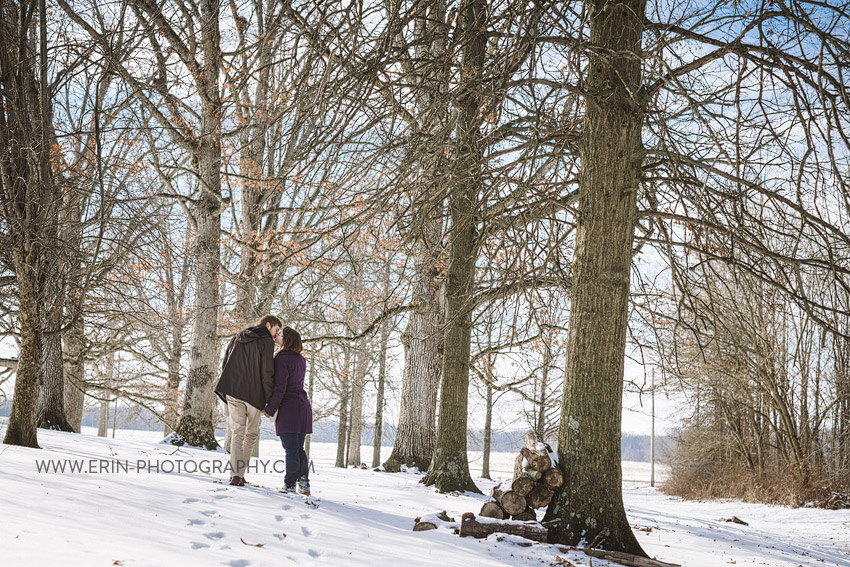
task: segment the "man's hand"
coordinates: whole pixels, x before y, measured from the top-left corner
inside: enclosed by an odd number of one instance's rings
[[[272,420],[273,416],[269,414],[264,410],[263,413],[264,416]]]

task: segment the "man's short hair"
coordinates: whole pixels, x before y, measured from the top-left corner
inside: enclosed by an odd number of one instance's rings
[[[278,317],[271,315],[266,315],[259,321],[258,326],[263,326],[269,322],[271,327],[283,327],[282,323]]]

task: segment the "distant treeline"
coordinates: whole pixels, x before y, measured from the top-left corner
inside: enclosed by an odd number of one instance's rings
[[[161,424],[154,414],[140,407],[119,406],[116,424],[119,429],[142,430],[161,430]],[[650,436],[624,433],[621,438],[621,453],[623,460],[648,462],[650,458]],[[493,431],[491,438],[491,450],[498,452],[516,452],[524,445],[523,438],[528,430],[511,430],[509,431]],[[336,420],[325,419],[315,423],[312,438],[315,442],[337,443],[338,424]],[[671,438],[660,435],[656,440],[656,461],[664,460],[672,444]],[[479,451],[483,449],[483,432],[479,430],[470,430],[468,434],[468,449]],[[83,416],[83,426],[97,427],[99,410],[88,407]],[[382,445],[391,446],[395,438],[395,424],[385,423],[383,427]],[[373,429],[369,424],[364,424],[361,440],[363,445],[371,445],[373,441]],[[8,417],[11,407],[10,402],[3,402],[0,406],[0,416]],[[267,427],[261,432],[261,438],[274,438],[270,422],[266,422]],[[113,427],[113,411],[115,407],[110,407],[109,430]],[[224,435],[223,430],[218,430],[217,435]]]

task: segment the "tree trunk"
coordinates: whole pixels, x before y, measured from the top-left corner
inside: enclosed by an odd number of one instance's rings
[[[487,38],[486,29],[486,1],[472,0],[461,7],[458,13],[460,34],[465,40],[462,52],[461,74],[466,80],[459,98],[460,114],[456,130],[457,144],[457,157],[452,170],[454,175],[449,193],[449,204],[451,224],[451,247],[446,283],[446,324],[439,420],[434,458],[423,482],[427,485],[435,485],[439,492],[468,491],[480,492],[472,480],[469,472],[466,442],[473,288],[476,262],[480,245],[476,218],[481,180],[482,147],[480,137],[480,111],[483,101],[480,82],[483,71]]]
[[[482,460],[482,478],[491,479],[489,468],[492,431],[493,390],[491,383],[486,383],[486,409],[484,429],[483,449]]]
[[[40,371],[40,384],[41,388],[38,427],[42,428],[69,432],[74,430],[65,416],[65,384],[61,328],[64,305],[64,286],[61,273],[61,267],[55,257],[51,261],[52,266],[46,275],[46,284],[43,289],[43,305],[42,318],[43,338],[42,363]],[[52,234],[49,238],[57,245],[56,235]],[[48,232],[55,232],[52,227]]]
[[[550,541],[574,544],[580,541],[598,542],[601,547],[645,556],[629,525],[622,501],[620,441],[622,394],[633,238],[637,215],[636,202],[643,155],[641,133],[643,102],[634,98],[641,88],[641,41],[646,0],[617,0],[610,2],[587,2],[590,21],[590,44],[597,47],[588,52],[587,98],[581,143],[581,171],[579,179],[579,207],[568,336],[566,375],[562,405],[558,452],[560,465],[565,473],[565,483],[547,511],[547,519],[561,519],[560,524],[550,532]]]
[[[65,416],[65,383],[62,341],[63,314],[65,310],[66,288],[65,274],[69,271],[68,258],[76,254],[75,248],[64,254],[57,253],[61,248],[68,245],[64,233],[60,239],[59,226],[60,204],[63,200],[58,191],[49,210],[49,223],[43,229],[44,238],[48,244],[46,261],[49,268],[45,274],[45,284],[41,290],[42,320],[42,365],[40,371],[40,402],[38,427],[69,432],[74,431]],[[73,224],[73,214],[71,218],[63,218],[69,225]]]
[[[390,327],[389,321],[385,321],[381,327],[381,334],[379,350],[379,365],[377,389],[376,411],[373,444],[373,451],[372,468],[380,467],[381,461],[382,433],[383,425],[384,396],[386,376],[386,371],[387,351]],[[388,261],[386,272],[385,285],[387,290],[389,287],[389,268],[390,264]]]
[[[219,230],[220,218],[217,212],[201,208],[196,214],[198,221],[198,234],[196,240],[196,290],[193,327],[189,351],[189,368],[182,414],[172,438],[172,444],[202,447],[212,450],[218,446],[214,434],[213,416],[215,405],[214,383],[217,376],[218,358],[217,323],[219,252]],[[203,169],[213,166],[207,161]]]
[[[35,241],[29,245],[30,254],[26,254],[22,249],[16,249],[14,255],[18,293],[20,332],[20,345],[12,407],[4,440],[4,444],[39,448],[37,440],[37,414],[38,382],[41,359],[41,330],[39,308],[39,284],[37,274],[39,270],[38,263],[35,259],[39,246]]]
[[[417,123],[424,136],[412,138],[425,141],[411,148],[411,161],[417,165],[414,200],[424,203],[416,212],[419,218],[414,249],[414,265],[412,302],[415,306],[401,339],[405,357],[402,386],[402,398],[395,441],[390,459],[425,471],[430,466],[436,440],[436,421],[437,399],[442,368],[443,322],[443,292],[439,265],[441,260],[443,231],[442,165],[445,159],[443,152],[448,111],[446,94],[448,75],[444,61],[447,40],[446,5],[445,0],[434,0],[416,17],[414,57],[417,62],[414,80],[418,85],[416,100]]]
[[[173,355],[177,353],[171,352],[172,356],[166,361],[168,374],[167,373],[166,392],[164,402],[164,410],[163,414],[164,428],[164,435],[170,434],[174,429],[178,421],[178,414],[179,400],[178,402],[180,379],[180,369],[179,356],[175,358]],[[177,344],[178,353],[182,346]]]
[[[834,452],[835,456],[830,465],[839,471],[850,471],[850,341],[833,333],[831,337],[832,341],[832,374],[834,378],[835,390],[835,403],[833,424]],[[850,323],[850,317],[843,317],[838,321],[847,328]]]
[[[195,213],[197,232],[193,248],[195,263],[195,288],[194,317],[189,352],[189,366],[182,414],[172,437],[172,444],[202,447],[212,450],[218,447],[215,437],[213,416],[215,407],[214,383],[217,377],[219,347],[217,333],[219,293],[221,210],[221,163],[222,159],[221,136],[221,102],[219,89],[220,57],[219,4],[213,0],[200,0],[201,19],[204,23],[201,32],[203,51],[202,83],[198,85],[200,91],[202,118],[202,130],[196,153],[201,194]]]
[[[535,427],[535,432],[540,440],[546,438],[546,425],[545,420],[546,398],[548,379],[552,356],[549,336],[545,343],[545,349],[543,362],[542,375],[540,383],[539,396],[537,403],[537,417]]]
[[[184,313],[186,289],[189,275],[190,260],[188,255],[182,255],[179,259],[179,271],[175,269],[175,257],[170,249],[166,248],[168,266],[167,279],[169,284],[167,292],[168,320],[169,333],[165,334],[162,341],[162,350],[166,363],[167,371],[163,418],[164,424],[164,435],[169,435],[175,428],[179,418],[179,397],[181,361],[184,351],[183,338],[186,321]]]
[[[65,383],[64,390],[66,418],[73,431],[80,433],[84,409],[85,393],[85,326],[83,317],[80,313],[73,320],[63,337],[64,349],[64,367]],[[74,295],[80,286],[78,280],[74,278],[73,273],[68,286],[69,291],[68,304],[69,308],[68,313],[72,318],[80,299]]]
[[[442,220],[430,218],[425,225],[426,241],[417,241],[415,249],[413,284],[413,298],[416,308],[411,314],[406,328],[401,338],[405,356],[400,413],[393,449],[390,458],[408,466],[426,470],[430,465],[436,439],[436,408],[441,370],[442,332],[440,327],[442,322],[442,287],[440,282],[435,280],[436,265],[438,261],[438,249],[442,232]]]
[[[362,339],[355,355],[355,373],[353,379],[351,391],[350,418],[351,424],[348,441],[347,466],[358,466],[362,462],[360,449],[361,444],[363,417],[363,392],[369,356],[367,348]]]
[[[115,360],[114,353],[110,353],[105,362],[106,365],[102,383],[103,387],[100,391],[101,400],[99,405],[98,428],[97,436],[102,437],[106,437],[108,433],[110,405],[112,401],[112,394],[111,390],[115,385],[114,374]]]
[[[40,367],[42,360],[42,291],[45,281],[48,238],[43,228],[55,225],[58,212],[58,197],[51,167],[49,135],[49,126],[52,122],[47,76],[47,17],[45,0],[35,2],[0,3],[0,133],[0,201],[3,207],[5,237],[12,243],[11,252],[17,285],[20,343],[13,401],[4,443],[37,448],[37,410]],[[23,12],[29,15],[38,14],[38,34],[24,21]],[[34,49],[37,34],[38,52]]]
[[[240,130],[239,138],[240,144],[241,204],[240,235],[242,242],[240,253],[240,273],[237,281],[235,313],[237,321],[246,324],[257,320],[263,316],[256,297],[261,258],[258,248],[263,241],[262,212],[263,205],[266,201],[268,189],[264,187],[264,173],[263,166],[266,155],[266,134],[276,115],[268,113],[270,82],[270,77],[273,67],[272,61],[274,45],[277,37],[267,26],[268,15],[264,3],[255,3],[255,19],[251,22],[256,25],[257,40],[256,72],[252,74],[248,67],[251,61],[247,56],[242,58],[244,76],[254,76],[257,80],[247,81],[236,91],[237,103],[236,111],[245,127]],[[244,30],[239,30],[240,40],[243,44],[246,40]],[[249,88],[253,83],[254,89],[252,100]],[[235,4],[231,4],[232,10],[236,10]]]
[[[309,402],[312,404],[313,399],[314,381],[313,371],[314,365],[313,358],[312,356],[307,360],[308,388],[307,393]],[[311,434],[307,434],[305,441],[305,452],[309,460],[310,457]]]
[[[347,344],[344,348],[344,363],[339,404],[339,414],[337,448],[335,467],[345,468],[346,459],[345,457],[348,408],[349,400],[350,348]]]

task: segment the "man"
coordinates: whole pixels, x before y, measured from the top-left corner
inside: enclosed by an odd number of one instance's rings
[[[231,472],[230,485],[245,486],[244,474],[258,441],[262,412],[274,393],[274,366],[273,355],[275,338],[280,332],[283,323],[276,317],[268,315],[261,319],[257,325],[240,331],[228,344],[222,365],[222,373],[215,389],[216,394],[228,405],[228,425],[231,431],[231,444],[230,458]]]

